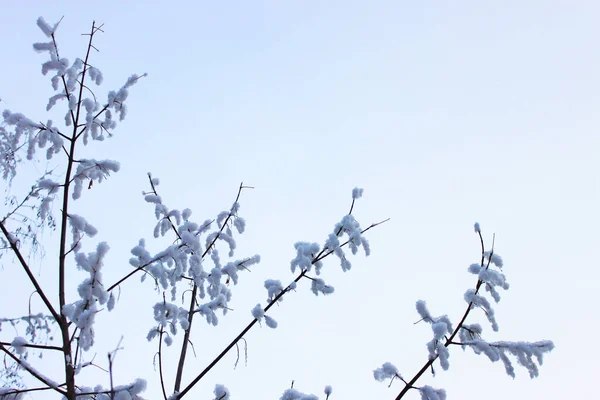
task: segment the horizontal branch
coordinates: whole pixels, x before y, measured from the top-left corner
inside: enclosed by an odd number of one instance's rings
[[[63,351],[63,347],[53,346],[44,345],[32,344],[24,344],[19,346],[20,347],[34,348],[38,349],[47,350],[52,350]],[[12,343],[0,341],[0,345],[8,346],[12,346]]]
[[[39,391],[52,390],[55,388],[47,386],[44,387],[31,388],[21,389],[10,389],[9,387],[7,392],[1,392],[0,394],[0,398],[4,397],[5,396],[10,399],[11,397],[7,397],[17,395],[22,393],[26,393]],[[15,399],[18,397],[12,397],[15,398]]]

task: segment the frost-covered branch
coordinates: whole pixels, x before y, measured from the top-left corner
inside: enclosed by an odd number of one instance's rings
[[[454,344],[472,348],[476,354],[486,354],[491,361],[501,360],[504,364],[506,371],[510,376],[514,377],[514,370],[511,363],[505,353],[511,354],[517,358],[520,364],[526,368],[532,378],[538,376],[538,368],[533,358],[541,365],[543,361],[543,354],[551,351],[555,347],[551,341],[544,341],[531,343],[525,342],[500,342],[490,343],[480,339],[482,330],[479,324],[466,325],[466,320],[472,310],[476,308],[482,308],[494,331],[498,331],[498,326],[494,316],[494,311],[489,301],[479,293],[483,285],[497,303],[501,300],[497,288],[507,290],[509,286],[504,275],[500,270],[503,266],[502,258],[495,254],[493,245],[491,251],[486,251],[479,223],[475,223],[474,228],[479,237],[481,245],[481,260],[479,264],[472,264],[468,270],[478,276],[475,288],[467,290],[464,297],[468,305],[458,325],[453,329],[450,319],[445,315],[434,317],[428,310],[425,301],[419,300],[415,306],[422,320],[431,325],[433,332],[433,339],[426,344],[429,352],[428,360],[409,382],[404,381],[405,385],[395,400],[401,399],[411,389],[417,389],[420,393],[423,400],[445,400],[446,394],[443,389],[435,389],[429,386],[417,387],[416,382],[429,369],[433,370],[433,363],[439,359],[443,370],[447,370],[449,366],[449,345]],[[387,362],[384,367],[374,371],[374,375],[377,380],[399,377],[396,367]],[[453,340],[458,334],[460,338],[460,343]]]
[[[44,345],[29,343],[25,343],[21,345],[22,347],[38,349],[45,350],[54,350],[60,351],[64,350],[60,347],[56,346]],[[4,342],[0,341],[0,345],[8,346],[12,346],[13,344],[14,343]]]
[[[189,305],[187,325],[185,330],[175,379],[174,392],[179,392],[180,390],[188,344],[190,336],[197,296],[199,287],[196,281],[194,281]],[[242,181],[239,187],[238,192],[229,213],[221,213],[217,219],[217,224],[221,226],[218,231],[214,236],[211,241],[207,242],[206,248],[200,257],[200,261],[204,259],[207,254],[213,250],[216,242],[228,226],[229,221],[236,215],[239,205],[239,199],[243,189],[252,188],[251,186],[244,186]],[[238,231],[243,232],[245,223],[241,222],[242,225],[237,225]],[[216,256],[217,252],[213,252],[213,256]],[[243,221],[243,219],[236,219],[239,221]],[[194,275],[199,276],[196,272]]]
[[[315,271],[319,272],[322,265],[322,260],[332,254],[338,249],[347,246],[351,246],[354,254],[357,243],[366,243],[363,237],[361,241],[360,235],[377,226],[390,220],[388,219],[372,224],[361,231],[357,224],[352,224],[352,229],[348,230],[344,222],[336,224],[334,228],[334,233],[347,231],[349,239],[340,244],[339,242],[334,245],[326,246],[320,251],[313,246],[309,245],[305,245],[301,242],[295,246],[298,253],[297,257],[291,262],[292,273],[297,267],[301,267],[301,271],[298,275],[289,285],[284,288],[279,281],[269,280],[265,281],[265,287],[268,291],[269,295],[267,306],[263,309],[259,304],[252,311],[253,319],[223,350],[216,358],[181,391],[176,390],[173,396],[174,399],[180,399],[186,395],[246,334],[250,330],[264,317],[268,327],[275,328],[277,325],[276,321],[265,315],[267,311],[283,298],[285,294],[296,289],[298,282],[310,271],[312,266],[315,266]],[[347,214],[342,221],[350,221]],[[353,203],[356,198],[353,190]],[[365,250],[368,255],[368,251],[366,245]],[[313,287],[313,292],[318,293]],[[310,250],[314,251],[311,256]]]

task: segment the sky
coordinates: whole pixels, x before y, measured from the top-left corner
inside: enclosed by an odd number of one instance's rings
[[[46,102],[53,93],[48,79],[39,73],[46,56],[33,52],[32,43],[46,40],[34,22],[41,16],[54,23],[64,16],[57,33],[61,57],[82,57],[92,20],[104,25],[91,60],[105,75],[98,97],[121,86],[132,73],[149,74],[131,89],[128,116],[110,140],[81,149],[81,156],[119,160],[122,170],[88,192],[72,207],[99,229],[97,237],[83,244],[88,252],[101,240],[111,246],[104,272],[104,281],[112,283],[130,271],[129,251],[143,237],[155,252],[166,242],[151,240],[155,213],[140,194],[148,188],[147,171],[160,178],[159,193],[170,208],[191,208],[200,221],[230,207],[241,181],[255,188],[242,192],[240,214],[247,220],[247,232],[238,238],[237,257],[260,254],[262,260],[233,289],[232,309],[216,328],[196,319],[192,336],[196,357],[189,357],[183,382],[193,379],[251,319],[250,309],[266,299],[264,279],[293,280],[289,267],[296,241],[322,242],[348,210],[354,186],[366,190],[352,212],[364,227],[390,217],[390,221],[368,232],[372,255],[352,257],[353,270],[343,273],[336,258],[326,259],[322,277],[336,289],[334,295],[314,297],[306,280],[269,314],[278,321],[278,329],[256,327],[246,335],[248,358],[234,369],[236,355],[234,350],[193,389],[193,398],[210,399],[216,382],[228,386],[234,399],[278,399],[291,382],[301,391],[321,395],[325,384],[333,387],[332,399],[394,399],[404,385],[375,382],[372,371],[389,360],[407,380],[425,364],[432,329],[418,320],[414,302],[425,299],[433,315],[447,314],[456,325],[466,306],[462,294],[476,283],[467,266],[479,260],[479,241],[472,227],[477,220],[489,245],[495,233],[495,251],[504,258],[504,271],[511,285],[495,308],[500,330],[493,333],[481,312],[473,312],[472,322],[482,321],[486,340],[553,340],[556,347],[546,358],[538,379],[530,379],[526,370],[518,367],[516,380],[506,375],[502,365],[458,348],[451,348],[450,370],[425,375],[418,383],[446,389],[449,399],[578,398],[595,392],[591,384],[598,375],[600,352],[588,335],[600,329],[596,296],[600,281],[597,257],[600,191],[598,175],[600,82],[598,3],[594,1],[415,2],[391,1],[117,2],[111,0],[96,4],[78,1],[6,1],[0,14],[3,60],[0,64],[0,108],[23,113],[35,120],[47,121]],[[124,337],[115,365],[116,382],[125,384],[140,376],[148,380],[148,399],[160,399],[160,388],[152,362],[158,345],[144,338],[153,325],[152,305],[161,299],[151,283],[133,279],[122,285],[116,310],[98,315],[96,363],[106,366],[106,354]],[[7,256],[0,260],[0,316],[26,315],[31,287]],[[56,233],[45,230],[46,257],[36,259],[36,271],[53,294]],[[41,159],[11,190],[28,187],[35,172],[61,165]],[[82,372],[84,382],[108,384],[108,376],[97,368]],[[166,355],[167,370],[175,370],[179,340]],[[72,287],[85,276],[72,268]],[[38,362],[52,376],[51,359]],[[10,331],[2,330],[0,340],[13,340]]]

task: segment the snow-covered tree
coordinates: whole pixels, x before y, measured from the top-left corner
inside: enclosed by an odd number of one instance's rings
[[[334,293],[334,288],[320,277],[325,258],[338,257],[343,272],[352,269],[350,258],[361,250],[368,256],[372,250],[364,233],[385,221],[362,227],[353,214],[355,203],[364,194],[361,188],[353,188],[350,209],[334,226],[323,242],[296,242],[290,268],[293,275],[288,284],[269,278],[263,283],[267,293],[266,303],[248,307],[248,323],[203,370],[193,372],[194,378],[186,381],[183,374],[192,341],[192,325],[203,322],[216,326],[228,312],[234,289],[246,271],[260,262],[260,256],[253,254],[236,257],[237,239],[247,228],[240,211],[241,196],[250,187],[241,183],[232,204],[213,218],[195,220],[190,208],[171,208],[161,196],[158,179],[149,173],[143,200],[153,208],[156,221],[153,242],[132,238],[130,270],[114,282],[106,282],[103,275],[109,243],[101,240],[92,246],[90,238],[101,235],[93,225],[93,216],[84,217],[75,213],[73,203],[93,196],[92,188],[120,170],[119,161],[77,157],[83,147],[92,148],[112,136],[120,121],[126,118],[129,92],[145,75],[132,74],[118,90],[109,91],[102,101],[98,92],[104,76],[91,57],[95,51],[94,38],[102,32],[103,25],[92,24],[83,57],[70,61],[61,54],[57,41],[59,23],[50,24],[40,17],[36,23],[47,39],[32,46],[43,55],[42,74],[49,76],[54,93],[48,101],[46,112],[56,113],[56,108],[63,107],[64,119],[56,124],[51,118],[44,123],[17,112],[3,110],[0,128],[0,171],[6,186],[6,207],[0,217],[0,254],[3,264],[20,269],[27,278],[34,295],[12,300],[30,303],[28,315],[0,317],[0,350],[5,357],[0,372],[0,399],[19,399],[29,395],[46,398],[50,392],[67,399],[140,399],[147,385],[146,379],[157,379],[163,392],[150,396],[172,400],[188,397],[194,387],[258,324],[275,329],[278,324],[268,311],[290,293],[296,291],[298,282],[306,280],[315,296]],[[467,324],[466,319],[472,309],[482,308],[495,331],[497,326],[492,306],[479,290],[483,287],[495,301],[499,301],[498,289],[508,289],[502,270],[502,260],[492,249],[486,251],[480,229],[475,225],[482,247],[481,262],[468,267],[478,278],[476,286],[465,294],[467,310],[455,329],[447,316],[432,317],[423,301],[417,302],[417,309],[423,321],[432,325],[433,338],[427,345],[429,356],[427,363],[410,381],[405,381],[395,366],[388,362],[374,372],[376,380],[399,379],[406,383],[398,399],[411,389],[418,389],[423,399],[445,399],[445,391],[416,385],[417,380],[439,360],[443,370],[448,368],[449,346],[454,344],[503,362],[508,373],[514,377],[510,354],[535,377],[544,354],[553,348],[552,342],[486,342],[481,337],[482,327],[477,324]],[[154,325],[148,328],[147,340],[156,344],[157,375],[123,383],[112,375],[117,352],[124,351],[118,343],[102,362],[95,359],[96,317],[119,307],[119,290],[133,281],[135,276],[158,297],[144,309],[154,316]],[[27,167],[40,157],[40,150],[59,167],[43,172],[31,180]],[[91,367],[101,368],[108,377],[109,385],[86,381],[80,371]],[[318,399],[315,395],[302,393],[292,386],[281,395],[282,400]],[[42,281],[31,265],[37,256],[44,268],[53,271],[55,279]],[[162,358],[172,345],[179,355],[176,368],[166,369]],[[214,386],[214,399],[224,400],[232,398],[229,391],[222,383]],[[45,240],[40,232],[49,228],[56,233]],[[41,300],[42,307],[30,306],[33,296]],[[331,386],[325,386],[325,400],[333,396]],[[43,252],[46,246],[52,246],[54,251]],[[50,361],[38,361],[47,355]]]

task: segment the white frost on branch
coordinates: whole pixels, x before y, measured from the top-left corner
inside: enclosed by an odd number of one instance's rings
[[[11,346],[14,348],[16,353],[20,355],[23,355],[27,350],[26,346],[28,343],[26,339],[22,337],[18,336],[19,337],[15,337],[11,343]]]
[[[42,190],[46,190],[47,192],[46,196],[42,197],[42,199],[38,209],[38,212],[41,219],[44,220],[50,215],[50,208],[52,203],[55,199],[59,189],[62,186],[56,182],[55,182],[50,179],[44,178],[37,181],[37,187]]]
[[[253,317],[261,324],[263,317],[265,320],[265,322],[268,327],[273,328],[273,329],[277,327],[277,323],[273,318],[266,315],[265,316],[265,312],[260,304],[257,304],[251,311]]]
[[[215,399],[213,400],[230,400],[230,393],[228,389],[223,385],[221,384],[217,384],[214,389]]]
[[[424,321],[430,324],[433,332],[433,337],[431,341],[427,343],[427,347],[429,354],[429,360],[439,358],[440,364],[445,371],[449,368],[449,351],[444,344],[444,339],[453,332],[452,323],[447,315],[443,315],[439,317],[433,317],[427,307],[426,302],[422,300],[418,300],[416,303],[416,309],[423,321]]]
[[[217,240],[221,240],[226,242],[229,246],[230,251],[229,252],[229,257],[232,257],[234,255],[234,251],[236,247],[236,243],[232,236],[224,232],[219,231],[215,231],[207,236],[206,241],[206,247],[209,248],[210,244]]]
[[[484,311],[488,320],[490,323],[494,331],[498,331],[499,327],[495,318],[495,312],[491,306],[490,302],[483,296],[476,293],[476,289],[468,289],[465,294],[464,298],[467,303],[471,304],[471,309],[478,307],[482,308]]]
[[[229,276],[235,285],[237,285],[239,279],[238,274],[239,271],[246,270],[251,266],[260,262],[260,255],[255,255],[255,256],[241,260],[236,261],[227,263],[222,269],[221,272]]]
[[[219,309],[223,309],[223,314],[226,314],[227,308],[227,302],[228,300],[224,294],[221,294],[212,300],[200,306],[197,311],[206,318],[206,322],[214,326],[218,325],[218,318],[216,315],[215,310]]]
[[[129,88],[136,83],[141,78],[146,76],[146,74],[140,75],[135,74],[130,76],[123,87],[122,87],[117,91],[109,91],[108,96],[107,108],[114,110],[115,114],[118,114],[121,121],[126,117],[127,111],[126,107],[125,102],[129,95]]]
[[[348,245],[350,248],[353,255],[356,255],[359,247],[362,246],[366,256],[370,256],[370,248],[369,243],[366,238],[362,236],[360,224],[356,220],[351,214],[348,214],[343,217],[341,221],[337,223],[334,227],[333,233],[330,234],[325,244],[325,248],[333,252],[340,259],[342,270],[347,271],[351,269],[351,264],[341,247],[339,237],[344,235],[344,234],[348,236]],[[319,272],[317,268],[317,273]]]
[[[500,268],[503,267],[503,261],[501,257],[497,254],[492,252],[493,251],[485,251],[484,255],[491,263]]]
[[[84,234],[90,237],[96,236],[97,229],[87,222],[84,217],[74,214],[68,214],[70,224],[72,229],[73,241],[72,247],[74,251],[78,251],[81,246],[80,242]]]
[[[98,309],[98,305],[103,305],[108,301],[109,295],[103,284],[101,269],[103,265],[103,259],[109,250],[109,246],[104,242],[98,244],[96,251],[88,254],[77,252],[75,258],[78,267],[89,273],[89,278],[87,278],[78,286],[78,292],[81,299],[71,304],[66,304],[63,308],[62,313],[79,328],[79,343],[84,351],[88,351],[94,345],[94,331],[93,326]]]
[[[460,329],[458,334],[461,342],[466,342],[470,341],[474,339],[479,339],[482,333],[482,329],[481,325],[476,323],[472,324],[463,324]],[[466,346],[462,345],[463,351]]]
[[[251,311],[252,316],[260,323],[265,314],[265,313],[260,303],[256,305]]]
[[[9,170],[10,175],[14,176],[16,173],[14,169],[16,166],[16,153],[23,144],[22,139],[27,142],[27,154],[26,159],[31,160],[34,158],[36,147],[45,148],[50,144],[46,151],[46,158],[49,160],[56,154],[61,151],[64,142],[57,128],[53,127],[50,119],[46,125],[34,122],[20,113],[13,113],[9,110],[4,110],[2,114],[4,122],[7,126],[14,126],[14,132],[9,132],[3,129],[3,134],[0,138],[2,141],[2,148],[6,149],[8,155],[12,154],[13,165]],[[3,175],[7,174],[6,169],[8,166],[3,164]]]
[[[352,196],[353,200],[355,200],[361,198],[363,194],[364,190],[365,189],[361,188],[355,187],[352,192]]]
[[[311,286],[311,291],[317,296],[321,293],[324,295],[332,294],[334,291],[334,287],[325,284],[324,280],[319,278],[312,278],[311,281],[312,281]]]
[[[165,302],[157,302],[153,308],[155,321],[164,329],[168,328],[172,335],[177,335],[177,325],[179,324],[183,330],[189,328],[188,317],[188,311],[183,308],[171,303]],[[151,330],[146,339],[151,340],[159,332]]]
[[[229,216],[235,221],[241,219],[237,215],[239,204],[235,202],[229,211],[221,213],[217,219],[219,229],[209,233],[206,238],[201,240],[201,236],[211,230],[212,220],[207,220],[200,225],[190,220],[193,211],[187,208],[182,211],[169,209],[154,189],[160,181],[149,174],[153,190],[149,193],[144,193],[145,200],[154,205],[157,222],[154,233],[155,237],[163,236],[170,232],[176,233],[177,242],[153,256],[147,251],[145,242],[141,239],[138,245],[131,250],[135,257],[130,259],[130,264],[136,268],[142,268],[165,290],[171,289],[171,297],[174,301],[179,282],[186,278],[186,282],[193,281],[197,286],[197,296],[203,298],[208,294],[209,300],[192,311],[205,317],[208,324],[218,325],[217,309],[226,314],[229,309],[228,304],[232,296],[229,286],[231,280],[235,286],[239,281],[239,272],[261,261],[258,255],[238,260],[232,260],[222,266],[216,242],[220,240],[228,244],[230,257],[235,247],[233,233],[224,222]],[[205,254],[210,256],[214,266],[208,274],[203,267]],[[149,336],[150,340],[156,336],[154,327]],[[205,240],[206,250],[201,246]]]
[[[276,297],[283,291],[283,286],[281,282],[282,281],[269,279],[264,282],[264,286],[267,290],[268,294],[267,302],[271,302]],[[278,300],[281,301],[281,298]]]
[[[291,388],[292,389],[287,389],[282,395],[279,400],[319,400],[317,396],[312,394],[305,394],[295,389]]]
[[[43,17],[39,17],[37,21],[37,25],[48,38],[51,38],[58,24],[56,24],[53,26],[47,23]]]
[[[265,315],[264,318],[265,318],[265,322],[267,326],[273,329],[277,328],[278,325],[276,321],[271,317],[267,315]]]
[[[73,179],[75,185],[72,196],[74,200],[79,199],[82,193],[83,185],[84,181],[90,181],[100,183],[109,176],[111,172],[118,172],[120,168],[120,164],[116,161],[110,160],[81,159],[78,163]]]
[[[518,363],[527,369],[531,378],[539,377],[539,372],[538,365],[543,365],[543,355],[553,350],[554,344],[550,341],[526,342],[511,342],[503,341],[490,343],[480,339],[464,340],[460,344],[470,347],[477,355],[483,353],[493,362],[502,361],[508,375],[514,378],[515,376],[514,368],[507,354],[514,356],[517,359]]]
[[[393,364],[389,362],[385,362],[381,367],[374,370],[373,373],[375,379],[380,382],[389,379],[397,378],[402,379],[401,375],[399,373],[397,368]]]
[[[112,390],[104,388],[100,385],[92,388],[90,387],[82,387],[76,388],[77,393],[93,393],[104,392],[106,393],[83,395],[78,395],[77,400],[143,400],[145,399],[139,395],[147,389],[147,382],[143,379],[138,378],[132,384],[115,386]]]
[[[314,262],[315,258],[320,251],[320,247],[318,243],[298,242],[294,245],[297,252],[296,256],[291,262],[291,270],[293,274],[297,268],[304,270],[310,271]],[[317,270],[319,272],[322,266],[322,261],[318,261],[314,263]]]
[[[446,391],[443,389],[436,389],[430,386],[427,385],[417,389],[419,390],[421,396],[421,400],[446,400]]]

